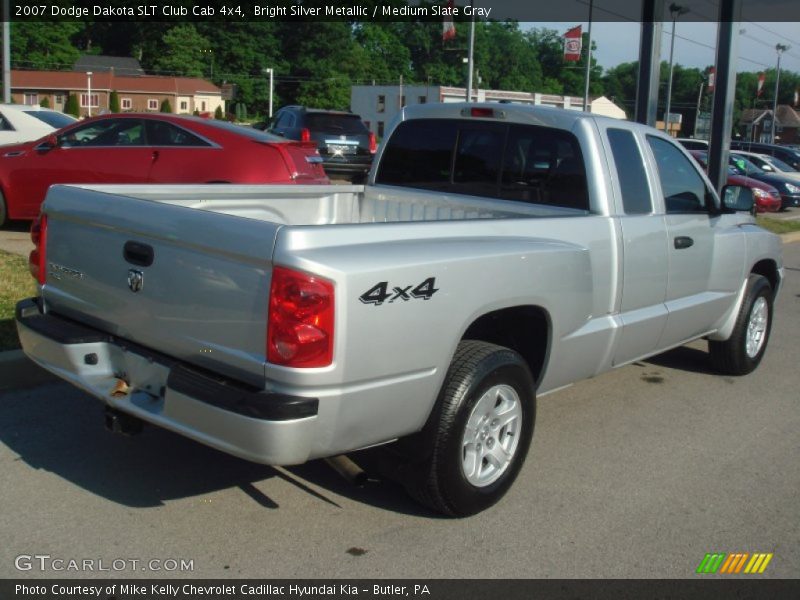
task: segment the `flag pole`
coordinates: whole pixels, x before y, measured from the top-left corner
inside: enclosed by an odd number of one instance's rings
[[[585,86],[584,91],[583,112],[590,111],[589,100],[590,74],[591,68],[591,55],[592,47],[591,49],[592,40],[591,36],[592,26],[593,0],[590,0],[589,5],[588,37],[587,46],[587,60],[585,70]]]
[[[472,102],[471,95],[473,81],[474,50],[475,23],[474,14],[474,10],[471,10],[470,29],[468,56],[468,72],[466,96],[466,102]],[[473,0],[470,0],[470,7],[473,8]]]

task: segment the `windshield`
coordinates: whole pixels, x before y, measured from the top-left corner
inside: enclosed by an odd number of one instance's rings
[[[768,157],[765,162],[767,162],[778,170],[784,172],[795,172],[797,171],[785,162],[773,157]]]
[[[758,167],[747,159],[740,155],[730,155],[730,162],[737,170],[740,175],[756,175],[764,171]]]
[[[78,120],[69,115],[54,111],[46,111],[22,111],[27,115],[37,119],[56,129],[59,129],[75,122]]]

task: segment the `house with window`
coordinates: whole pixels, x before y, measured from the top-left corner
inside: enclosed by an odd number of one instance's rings
[[[741,139],[757,142],[768,143],[772,142],[773,110],[758,108],[742,110],[739,122],[740,133]],[[795,144],[800,142],[800,114],[792,107],[788,105],[777,105],[777,118],[775,122],[775,133],[777,143]]]
[[[26,105],[40,104],[46,98],[53,109],[63,111],[69,94],[75,95],[79,99],[80,116],[96,115],[109,111],[111,91],[116,91],[120,101],[120,109],[124,112],[159,112],[163,100],[168,100],[173,113],[180,114],[190,114],[196,112],[213,114],[219,106],[225,113],[225,106],[221,88],[201,78],[180,77],[119,75],[113,68],[97,72],[11,70],[11,94],[13,102]]]

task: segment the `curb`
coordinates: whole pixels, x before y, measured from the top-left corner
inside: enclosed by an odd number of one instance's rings
[[[32,387],[58,380],[56,376],[38,366],[26,356],[22,350],[0,352],[0,392],[5,391]]]
[[[791,243],[800,242],[800,232],[791,232],[789,233],[781,234],[782,241],[784,244]]]

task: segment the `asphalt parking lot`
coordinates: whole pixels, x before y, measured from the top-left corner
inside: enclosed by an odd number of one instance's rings
[[[796,365],[800,312],[800,243],[784,245],[786,283],[777,304],[773,336],[763,365],[745,378],[721,377],[710,372],[703,342],[684,347],[648,361],[631,365],[540,399],[536,432],[530,454],[515,487],[497,507],[463,521],[443,519],[418,507],[393,483],[375,481],[362,488],[351,486],[320,461],[297,467],[275,469],[241,461],[154,427],[131,439],[106,432],[100,403],[64,383],[0,393],[0,506],[0,577],[122,577],[571,578],[690,578],[708,552],[770,552],[774,559],[761,577],[796,577],[800,569],[800,505],[796,500],[800,482],[800,373]],[[53,571],[53,563],[20,562],[19,556],[38,556],[123,566],[110,572]],[[191,562],[191,570],[164,570],[170,560]]]

